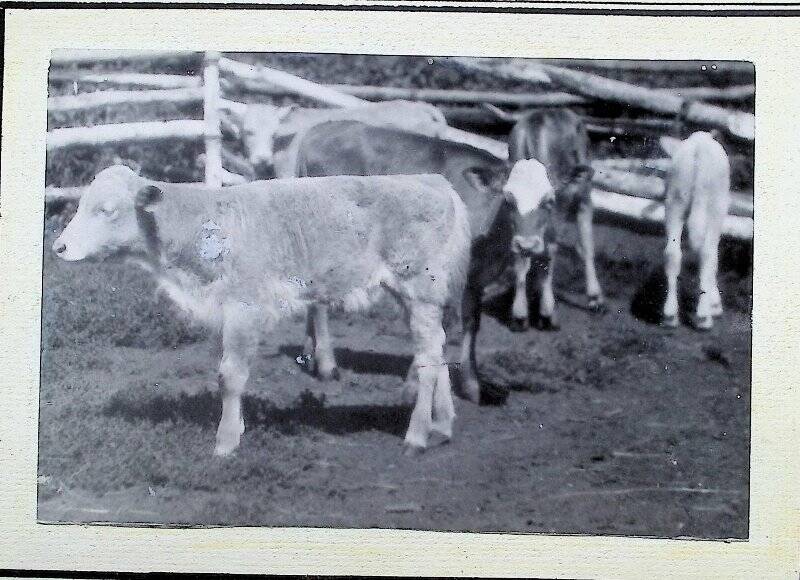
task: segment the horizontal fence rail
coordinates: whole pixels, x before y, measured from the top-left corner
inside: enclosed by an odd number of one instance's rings
[[[153,141],[172,139],[193,140],[203,137],[205,129],[204,120],[173,120],[171,121],[161,121],[111,124],[91,127],[60,128],[49,131],[47,135],[46,150],[50,151],[67,147],[85,145],[96,146],[130,142]]]
[[[199,57],[201,53],[192,51],[127,50],[82,49],[63,49],[54,51],[50,58],[51,65],[63,65],[88,64],[123,61],[134,61]]]
[[[73,83],[106,84],[117,86],[124,86],[133,85],[148,88],[161,88],[165,89],[193,87],[202,87],[202,80],[198,77],[185,75],[138,73],[85,73],[78,71],[51,71],[48,77],[50,82]]]
[[[573,60],[568,66],[556,66],[548,60],[509,64],[487,69],[485,60],[441,59],[458,66],[547,87],[556,85],[574,92],[539,92],[522,94],[494,91],[420,89],[315,83],[286,72],[241,62],[215,54],[184,51],[60,51],[53,55],[50,81],[77,83],[131,86],[144,90],[110,90],[49,97],[48,113],[83,111],[103,107],[154,103],[203,104],[204,120],[153,121],[52,129],[47,135],[48,152],[75,146],[99,146],[173,139],[205,141],[206,152],[197,160],[205,166],[207,184],[239,184],[254,176],[248,161],[221,147],[221,131],[237,135],[235,118],[245,116],[247,104],[222,98],[221,89],[237,88],[268,95],[298,95],[329,107],[358,107],[370,102],[397,99],[441,104],[449,121],[460,115],[473,122],[513,121],[515,115],[490,106],[499,105],[513,108],[585,105],[605,101],[631,104],[661,115],[673,114],[689,99],[728,101],[752,99],[756,88],[752,85],[725,87],[688,87],[665,89],[647,89],[584,72]],[[670,165],[670,159],[602,159],[592,162],[595,169],[592,197],[598,210],[652,223],[664,223],[664,176]],[[200,58],[204,55],[202,76],[118,72],[100,73],[58,69],[64,65],[127,61]],[[693,101],[685,107],[689,121],[720,127],[746,139],[752,139],[753,115]],[[674,121],[664,118],[614,119],[586,117],[588,131],[613,135],[669,133]],[[753,238],[753,197],[749,193],[731,192],[732,204],[725,225],[725,235],[741,239]],[[506,143],[446,125],[440,137],[484,149],[503,161],[509,157]],[[78,200],[84,188],[47,188],[46,202]],[[662,71],[696,69],[697,63],[658,63]],[[717,70],[744,70],[748,63],[716,63]],[[466,113],[446,106],[455,104],[486,105]],[[613,68],[608,60],[585,70]],[[639,63],[629,69],[650,70]]]
[[[65,112],[85,110],[107,106],[115,106],[137,104],[147,104],[166,103],[183,104],[200,103],[204,99],[202,90],[199,86],[195,88],[185,88],[158,90],[124,91],[100,91],[61,96],[49,97],[47,102],[48,112]]]
[[[686,104],[686,98],[660,90],[652,89],[569,68],[565,68],[548,64],[515,62],[490,65],[486,59],[480,60],[462,57],[451,57],[443,61],[465,70],[481,72],[505,79],[536,84],[549,83],[571,90],[584,97],[623,104],[665,115],[677,115],[683,111],[687,120],[694,123],[721,128],[742,139],[754,140],[755,118],[753,114],[740,111],[734,111],[697,101]]]

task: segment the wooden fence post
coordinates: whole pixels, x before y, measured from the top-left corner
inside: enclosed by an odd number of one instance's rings
[[[205,53],[203,77],[203,96],[205,129],[204,133],[205,147],[205,184],[211,187],[221,187],[223,174],[222,161],[222,142],[220,111],[220,87],[218,63],[220,58],[220,53],[211,51]]]

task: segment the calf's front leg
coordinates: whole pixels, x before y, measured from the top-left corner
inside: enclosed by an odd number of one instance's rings
[[[530,315],[528,298],[527,293],[527,279],[531,266],[531,258],[514,251],[513,260],[513,265],[515,278],[514,297],[512,305],[512,318],[509,328],[513,331],[518,332],[527,330],[529,327]]]
[[[556,304],[553,287],[553,279],[556,257],[558,246],[554,243],[549,243],[547,249],[547,257],[544,276],[542,276],[540,288],[540,297],[539,314],[537,322],[538,329],[543,330],[557,330],[559,327],[555,308]]]
[[[339,370],[336,364],[331,342],[328,324],[328,307],[323,304],[312,304],[307,309],[306,332],[306,339],[303,350],[303,356],[310,365],[310,369],[322,380],[339,380],[340,376]]]
[[[576,220],[578,232],[579,248],[584,268],[586,283],[586,292],[589,308],[596,312],[602,312],[605,308],[605,299],[598,278],[595,265],[595,252],[593,234],[593,206],[586,201],[580,203],[577,212]]]
[[[223,354],[219,367],[219,384],[222,400],[222,412],[216,435],[215,455],[222,456],[228,455],[237,448],[245,428],[242,411],[241,399],[249,376],[249,368],[258,344],[258,328],[257,317],[246,308],[230,307],[225,308],[222,339]]]

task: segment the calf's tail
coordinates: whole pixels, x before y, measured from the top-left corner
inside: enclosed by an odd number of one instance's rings
[[[689,213],[687,220],[687,234],[690,247],[695,251],[699,251],[705,244],[709,235],[718,235],[728,211],[730,200],[730,174],[729,161],[724,150],[709,134],[699,134],[694,137],[694,147],[692,153],[691,197]]]
[[[700,156],[696,147],[693,154],[692,182],[690,189],[691,199],[689,213],[687,220],[687,236],[690,248],[695,251],[699,251],[703,247],[707,233],[709,202],[709,192],[698,189],[698,164]]]

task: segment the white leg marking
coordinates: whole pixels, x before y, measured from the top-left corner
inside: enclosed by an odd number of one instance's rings
[[[595,263],[595,252],[593,236],[593,209],[591,205],[585,204],[581,204],[578,210],[576,219],[578,231],[579,250],[584,263],[584,267],[586,280],[586,293],[589,300],[589,306],[593,308],[600,308],[604,302],[604,298],[597,274]]]
[[[522,325],[522,328],[527,328],[529,321],[529,306],[527,294],[527,278],[531,265],[531,259],[515,253],[513,258],[514,262],[515,283],[514,298],[512,306],[512,316],[513,320]]]
[[[420,449],[426,447],[428,436],[433,426],[433,404],[434,394],[444,361],[443,352],[445,341],[445,335],[442,325],[442,307],[418,302],[411,305],[411,316],[410,325],[416,353],[415,359],[419,382],[417,398],[405,439],[406,444],[411,447]],[[442,383],[440,410],[446,415],[447,398],[450,394],[449,374],[447,380]],[[444,431],[451,432],[453,417],[442,416],[439,427]]]
[[[722,312],[720,295],[717,283],[718,259],[718,237],[713,235],[707,235],[700,253],[700,269],[699,276],[700,294],[697,305],[695,323],[698,329],[710,329],[713,325],[713,316]]]
[[[338,369],[335,360],[332,348],[328,325],[328,309],[326,305],[318,304],[314,309],[314,330],[315,334],[314,357],[317,375],[323,380],[329,380],[333,378],[338,378]]]
[[[554,317],[555,313],[555,300],[553,288],[553,278],[557,248],[557,244],[548,244],[548,259],[546,267],[546,273],[541,282],[540,292],[541,293],[539,313],[542,318],[550,319],[551,323],[555,323]]]
[[[218,426],[214,454],[219,455],[227,455],[237,448],[245,428],[241,406],[241,400],[249,375],[249,366],[257,347],[259,330],[263,323],[258,312],[253,309],[237,305],[223,307],[224,317],[222,342],[223,352],[219,370],[219,382],[222,400],[222,409],[221,418]]]
[[[678,324],[678,276],[680,272],[682,259],[681,242],[683,228],[684,224],[682,216],[683,208],[672,205],[668,202],[666,216],[665,270],[667,281],[667,296],[664,304],[662,325],[675,328]]]

